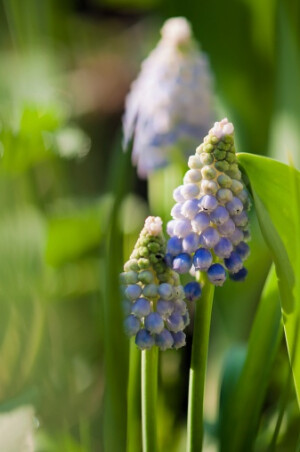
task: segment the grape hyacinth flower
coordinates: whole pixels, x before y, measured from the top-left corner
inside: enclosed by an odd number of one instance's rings
[[[161,39],[156,47],[142,64],[141,72],[133,84],[126,100],[125,112],[123,120],[124,150],[128,147],[129,142],[133,140],[132,160],[137,169],[139,176],[145,178],[153,171],[168,164],[174,147],[182,149],[187,156],[192,153],[199,140],[202,139],[211,121],[212,113],[211,77],[206,56],[202,54],[193,38],[189,22],[183,16],[167,20],[161,30]],[[193,182],[193,172],[187,177]]]
[[[177,273],[183,273],[199,271],[207,273],[208,280],[215,285],[222,286],[226,278],[226,270],[233,281],[243,281],[248,273],[243,263],[249,255],[250,251],[247,241],[250,236],[247,211],[250,207],[250,201],[248,193],[244,186],[241,173],[238,167],[234,144],[234,127],[226,118],[219,122],[216,122],[194,155],[189,158],[189,169],[184,178],[184,184],[176,188],[173,195],[176,202],[176,212],[172,209],[173,220],[168,223],[167,230],[171,237],[167,243],[168,263]]]
[[[124,323],[124,328],[127,335],[135,337],[136,345],[143,350],[148,349],[155,345],[162,350],[173,348],[177,349],[185,345],[185,335],[183,331],[189,322],[187,307],[184,298],[192,301],[200,296],[202,287],[197,283],[190,283],[185,289],[181,286],[178,274],[167,266],[165,239],[162,233],[162,220],[158,217],[148,217],[130,258],[124,265],[124,271],[120,276],[124,297],[123,304],[126,317]],[[181,250],[175,238],[169,242],[173,253]]]

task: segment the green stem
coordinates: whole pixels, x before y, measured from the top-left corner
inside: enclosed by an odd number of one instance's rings
[[[142,426],[143,448],[143,452],[157,452],[157,430],[156,426],[157,404],[157,380],[158,358],[158,348],[154,346],[149,350],[142,350],[142,357],[141,374],[142,382]]]
[[[126,452],[136,452],[137,448],[137,445],[141,443],[141,415],[140,392],[140,360],[140,351],[135,344],[134,338],[132,338],[130,342],[129,373],[128,381],[127,400],[127,445]]]
[[[199,452],[202,450],[203,434],[203,412],[204,390],[209,338],[212,306],[214,291],[214,286],[205,278],[201,299],[197,304],[195,312],[193,338],[189,383],[188,412],[187,452]]]

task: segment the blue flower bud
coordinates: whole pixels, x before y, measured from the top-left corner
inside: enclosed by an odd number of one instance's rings
[[[175,256],[180,253],[182,252],[182,240],[175,236],[169,239],[167,243],[167,252]]]
[[[244,211],[239,214],[234,216],[233,215],[233,220],[236,226],[241,227],[245,227],[248,223],[248,217],[246,212]]]
[[[169,330],[173,332],[177,332],[184,329],[184,322],[182,317],[183,316],[176,312],[173,312],[166,321],[167,326]]]
[[[183,204],[181,203],[176,203],[171,210],[171,216],[175,219],[183,219],[185,218],[182,212],[182,208]]]
[[[229,236],[229,240],[231,241],[233,245],[237,245],[243,240],[244,236],[243,232],[238,228],[236,228],[234,232]]]
[[[174,312],[178,313],[182,315],[184,315],[185,314],[187,310],[187,306],[185,301],[182,299],[175,299],[177,300],[173,301],[174,307]]]
[[[145,327],[150,333],[160,333],[164,328],[164,323],[162,317],[156,312],[152,312],[147,317],[146,316],[144,321]]]
[[[184,196],[183,198],[182,191],[181,192],[183,185],[182,185],[178,187],[173,191],[173,196],[174,200],[178,203],[180,203],[184,201],[185,201]]]
[[[186,345],[186,334],[181,331],[177,331],[179,332],[172,332],[172,336],[174,341],[173,347],[174,349],[178,349]]]
[[[147,299],[143,298],[140,298],[136,300],[136,301],[132,306],[132,314],[133,314],[137,317],[141,318],[146,316],[150,313],[151,309],[151,307],[150,303]]]
[[[243,260],[247,259],[250,253],[250,249],[247,243],[243,242],[241,242],[236,246],[235,251],[240,257]]]
[[[189,220],[181,219],[183,220],[175,220],[174,229],[174,234],[179,237],[182,237],[180,238],[187,236],[192,230],[191,224]]]
[[[229,273],[229,276],[233,281],[240,282],[244,281],[248,273],[247,269],[244,266],[243,268],[238,271],[239,272],[233,273]]]
[[[162,299],[169,300],[172,298],[173,294],[173,288],[171,284],[165,283],[163,283],[158,286],[158,293]]]
[[[155,335],[155,343],[162,351],[172,348],[173,344],[174,344],[174,340],[171,333],[167,330],[165,329],[160,333]]]
[[[124,324],[124,328],[125,332],[128,336],[132,336],[136,334],[139,331],[140,327],[140,322],[138,318],[137,318],[133,315],[129,315],[129,316],[125,318]]]
[[[229,218],[229,214],[227,210],[224,206],[219,205],[210,215],[210,219],[217,225],[220,225],[225,223]]]
[[[182,285],[178,285],[173,288],[173,298],[184,298],[185,296],[185,294],[184,289]]]
[[[172,301],[160,299],[157,301],[157,305],[156,308],[158,313],[163,317],[169,316],[174,310],[174,305]]]
[[[184,324],[184,328],[189,325],[190,321],[190,318],[189,313],[187,310],[186,313],[182,316]]]
[[[225,264],[227,268],[231,273],[235,273],[239,271],[243,266],[243,264],[242,260],[239,255],[235,252],[233,251],[230,256],[229,258],[225,258],[224,261]]]
[[[208,227],[206,230],[201,233],[200,240],[200,244],[205,247],[210,248],[212,248],[219,242],[220,238],[220,237],[217,231],[214,227]]]
[[[217,286],[222,286],[225,281],[226,277],[226,273],[224,268],[221,264],[217,263],[216,263],[212,265],[211,265],[207,272],[208,277],[211,283]]]
[[[233,250],[233,246],[231,242],[228,238],[225,237],[221,237],[219,242],[218,243],[214,248],[214,251],[217,256],[222,258],[229,257],[231,253]]]
[[[185,253],[182,253],[178,255],[173,259],[173,270],[180,274],[187,273],[189,270],[192,264],[192,260],[189,254]]]
[[[139,330],[136,336],[135,341],[136,345],[142,350],[149,349],[155,344],[154,339],[151,335],[150,332],[145,329],[140,329],[142,330]]]
[[[189,219],[192,220],[198,212],[199,210],[199,200],[195,199],[190,199],[192,200],[188,200],[183,203],[181,211],[184,216]]]
[[[186,299],[190,301],[194,301],[200,297],[201,295],[201,287],[199,283],[197,282],[188,282],[184,287],[185,295]],[[207,251],[209,250],[204,250]]]
[[[225,236],[229,236],[233,233],[235,229],[235,225],[232,219],[230,217],[226,222],[221,225],[218,226],[218,230],[221,235]]]
[[[131,309],[132,305],[130,301],[128,299],[124,299],[123,301],[122,299],[122,309],[125,316],[126,314],[126,316],[130,314],[131,313]]]
[[[199,186],[196,184],[189,183],[182,186],[181,193],[183,197],[187,200],[190,200],[196,197],[199,193]]]
[[[230,215],[236,215],[240,214],[243,210],[243,204],[239,198],[235,197],[233,197],[233,199],[225,205]]]
[[[204,195],[200,200],[199,204],[203,211],[210,213],[211,212],[218,206],[218,202],[215,196],[209,195]]]
[[[152,299],[156,297],[157,295],[157,286],[154,284],[149,284],[145,286],[143,290],[143,295],[148,298]]]
[[[206,271],[207,271],[211,264],[213,259],[211,254],[210,251],[204,248],[199,248],[195,253],[193,260],[193,264],[195,268],[195,270]]]
[[[177,220],[170,220],[167,224],[167,232],[170,237],[173,237],[175,234],[174,230],[175,226]]]
[[[184,183],[196,183],[200,181],[202,177],[200,171],[196,169],[189,169],[191,170],[187,171],[184,177]]]
[[[137,284],[133,284],[131,285],[130,285],[126,288],[125,293],[126,297],[131,300],[132,300],[138,299],[142,292],[142,288],[138,285]]]
[[[208,216],[205,212],[199,212],[191,222],[192,227],[194,232],[199,233],[203,232],[210,224],[210,220]]]
[[[172,268],[173,264],[173,256],[169,253],[168,252],[165,256],[164,260],[167,266],[171,268]]]
[[[182,247],[183,251],[189,254],[190,254],[196,251],[199,246],[199,237],[197,234],[193,233],[191,233],[182,240]]]

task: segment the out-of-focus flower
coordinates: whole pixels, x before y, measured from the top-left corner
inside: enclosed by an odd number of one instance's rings
[[[200,51],[192,37],[190,25],[185,18],[180,17],[167,20],[161,30],[162,37],[157,46],[143,63],[140,74],[132,85],[131,92],[127,95],[125,112],[123,120],[124,142],[125,150],[133,138],[132,162],[137,168],[139,176],[145,178],[153,171],[168,164],[172,150],[175,146],[188,154],[192,153],[196,145],[203,137],[210,124],[212,117],[211,77],[206,57]]]
[[[165,257],[165,242],[162,232],[162,220],[158,217],[148,217],[129,261],[124,266],[124,271],[120,276],[124,295],[123,306],[126,316],[124,324],[125,332],[130,336],[135,336],[136,345],[141,349],[148,349],[155,345],[164,350],[171,348],[179,348],[185,345],[185,335],[183,331],[189,322],[189,315],[184,298],[193,301],[201,295],[201,286],[197,283],[193,283],[184,289],[180,284],[179,275],[166,266]]]
[[[184,185],[175,189],[173,195],[176,203],[171,212],[173,219],[168,223],[167,230],[171,237],[167,243],[168,263],[177,273],[183,273],[199,271],[207,272],[207,277],[213,285],[222,285],[226,278],[226,269],[229,273],[230,278],[235,281],[243,281],[248,273],[243,264],[250,251],[246,241],[250,236],[249,232],[248,217],[246,212],[250,207],[250,202],[248,194],[244,187],[235,152],[233,133],[235,127],[226,118],[216,123],[205,138],[203,143],[196,149],[196,155],[189,157],[189,168],[184,177]]]

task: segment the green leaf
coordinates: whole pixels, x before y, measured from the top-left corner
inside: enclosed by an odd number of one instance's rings
[[[230,398],[227,397],[225,408],[221,411],[220,427],[221,451],[231,450],[229,452],[253,450],[253,445],[255,440],[258,427],[260,414],[276,352],[282,335],[280,305],[276,276],[274,266],[269,274],[254,321],[244,362],[238,378],[235,385],[231,391]],[[231,387],[234,378],[230,378]],[[232,429],[232,424],[237,427]]]
[[[55,267],[66,262],[74,260],[98,246],[107,227],[112,206],[112,198],[109,196],[104,196],[95,202],[83,205],[78,203],[66,202],[56,206],[57,212],[50,217],[48,227],[49,227],[46,251],[46,261]]]
[[[299,216],[300,202],[300,173],[296,169],[272,159],[248,154],[239,154],[238,158],[250,181],[256,210],[262,232],[266,242],[270,249],[276,270],[281,299],[281,305],[287,344],[294,377],[294,381],[299,405],[300,405],[300,355],[296,352],[300,344],[300,337],[298,333],[300,302],[299,277],[300,226]]]

